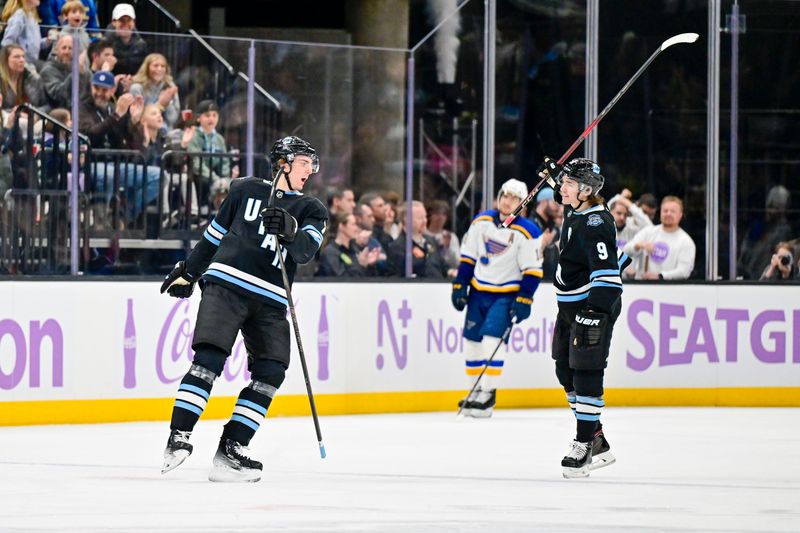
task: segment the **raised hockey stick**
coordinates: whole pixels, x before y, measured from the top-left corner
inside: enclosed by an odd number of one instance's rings
[[[289,282],[285,267],[283,256],[280,249],[280,245],[278,242],[277,249],[279,262],[284,288],[286,292],[287,300],[296,340],[307,392],[319,447],[320,454],[322,459],[326,458],[326,451],[323,443],[319,421],[314,398],[310,382],[309,374],[300,335],[299,325],[297,319]],[[283,173],[283,169],[281,167],[276,174],[271,186],[270,196],[267,205],[271,208],[274,204],[277,186],[278,181]]]
[[[499,342],[489,358],[488,358],[476,380],[468,394],[462,401],[457,412],[457,417],[460,416],[466,403],[468,398],[470,397],[477,387],[481,379],[498,351],[502,345],[507,339],[510,334],[511,330],[516,323],[513,319],[512,320],[504,332]]]
[[[674,36],[664,41],[628,81],[608,104],[558,160],[558,164],[562,165],[586,138],[591,132],[661,52],[673,45],[683,43],[694,43],[700,36],[696,33],[682,33]],[[525,206],[532,200],[545,183],[556,189],[556,184],[552,177],[544,172],[539,173],[540,180],[531,190],[528,195],[504,221],[503,226],[508,227]]]

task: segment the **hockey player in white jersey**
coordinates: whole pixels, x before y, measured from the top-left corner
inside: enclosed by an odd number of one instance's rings
[[[467,309],[463,334],[468,390],[474,390],[460,405],[465,416],[480,418],[491,417],[496,401],[496,390],[504,362],[501,349],[489,360],[512,321],[519,323],[530,315],[533,295],[543,275],[540,242],[541,232],[537,226],[523,217],[518,217],[507,229],[501,224],[527,195],[527,186],[519,180],[511,179],[503,184],[497,197],[497,208],[479,213],[474,219],[463,240],[458,273],[452,288],[452,303],[457,310]],[[488,363],[479,384],[472,387]]]

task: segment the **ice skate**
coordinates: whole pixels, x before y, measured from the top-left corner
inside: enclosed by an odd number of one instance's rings
[[[251,459],[246,454],[249,450],[239,443],[230,439],[222,439],[213,460],[213,467],[209,475],[209,480],[215,482],[256,482],[261,479],[262,469],[262,463]]]
[[[475,418],[488,418],[492,416],[493,410],[496,403],[496,389],[486,390],[481,390],[479,389],[474,400],[468,403],[469,410],[465,408],[463,412],[468,416]]]
[[[479,389],[471,391],[467,398],[459,400],[458,405],[459,409],[458,416],[461,417],[470,416],[471,411],[474,403],[478,396]]]
[[[592,462],[589,470],[596,470],[613,464],[616,460],[610,450],[610,446],[601,428],[596,431],[592,444]]]
[[[563,476],[568,479],[572,478],[589,477],[590,469],[592,462],[592,444],[573,441],[570,450],[566,456],[562,459],[561,463],[563,470]]]
[[[164,462],[161,473],[163,474],[176,468],[184,462],[193,451],[193,447],[189,442],[191,431],[182,431],[173,429],[170,433],[164,455]]]

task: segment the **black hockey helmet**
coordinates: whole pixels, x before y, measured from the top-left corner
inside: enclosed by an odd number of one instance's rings
[[[592,195],[598,195],[604,184],[604,178],[601,174],[601,170],[598,164],[591,160],[584,158],[574,158],[563,166],[563,174],[574,180],[583,186],[589,186],[592,190]]]
[[[312,161],[312,173],[319,172],[319,160],[316,151],[311,144],[297,136],[287,136],[276,141],[273,146],[270,153],[270,161],[274,170],[284,163],[288,163],[291,165],[296,155],[301,155],[309,157]]]

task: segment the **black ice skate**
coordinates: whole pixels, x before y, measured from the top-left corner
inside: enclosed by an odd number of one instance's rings
[[[602,429],[598,429],[595,433],[592,445],[592,462],[589,470],[596,470],[613,464],[616,460],[610,449],[610,445],[605,437]]]
[[[163,474],[176,468],[186,460],[193,450],[193,446],[189,442],[191,431],[182,431],[173,429],[170,433],[164,455],[164,464],[161,473]]]
[[[222,439],[213,460],[213,467],[208,480],[215,482],[256,482],[261,479],[262,469],[262,463],[251,459],[246,454],[248,450],[246,447],[239,443],[230,439]]]
[[[592,443],[583,443],[576,441],[572,441],[570,452],[562,459],[561,463],[563,470],[563,477],[570,478],[589,477],[590,469],[592,462]]]
[[[493,410],[496,403],[496,389],[484,390],[478,389],[474,399],[466,403],[462,412],[467,416],[475,418],[488,418],[492,416]]]

